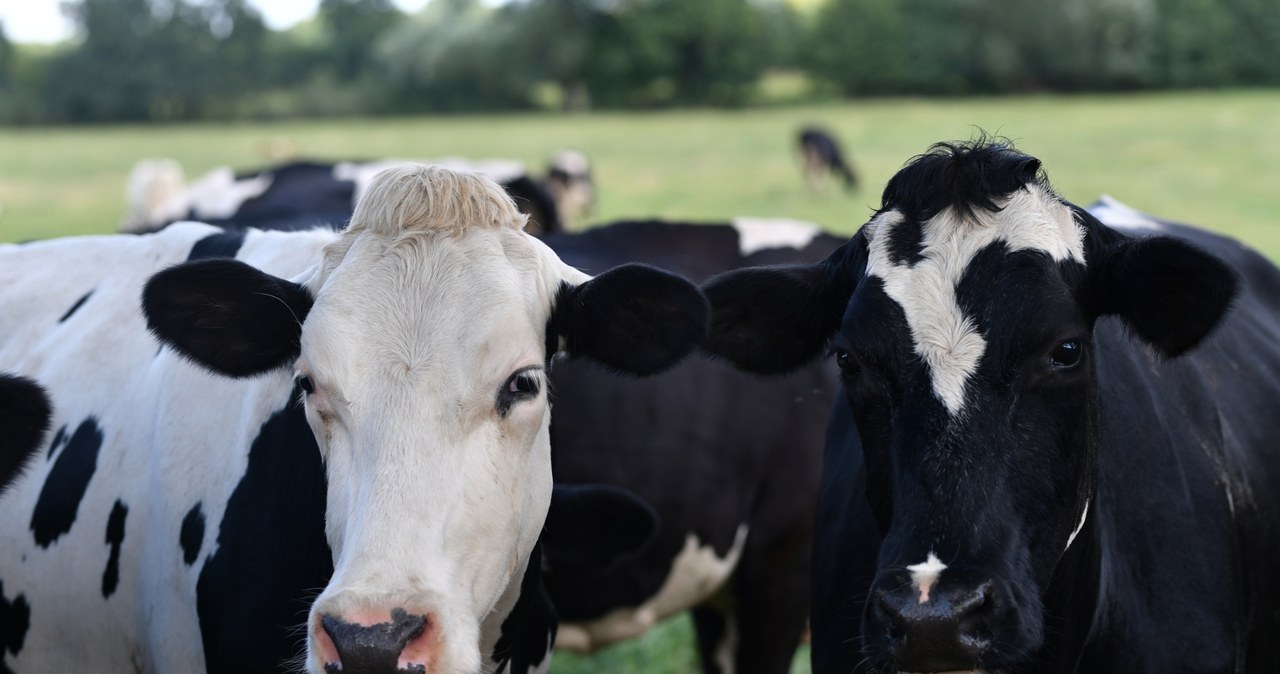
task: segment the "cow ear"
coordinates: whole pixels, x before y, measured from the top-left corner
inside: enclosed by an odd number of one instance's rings
[[[707,300],[696,286],[682,277],[643,264],[628,264],[617,267],[575,286],[564,284],[559,291],[548,327],[548,339],[557,341],[549,345],[549,354],[563,349],[573,356],[585,356],[615,370],[640,376],[655,374],[672,366],[700,344],[705,335],[709,312]]]
[[[36,452],[47,429],[51,414],[51,408],[47,395],[39,385],[23,377],[0,374],[0,494],[22,472],[29,458]]]
[[[702,287],[712,306],[712,321],[705,349],[744,370],[761,374],[779,374],[795,369],[821,355],[840,324],[864,262],[860,234],[831,255],[828,259],[818,264],[749,268],[731,271],[713,278]]]
[[[226,259],[211,259],[185,263],[157,273],[146,284],[142,301],[149,328],[161,341],[197,363],[217,373],[235,377],[253,376],[288,364],[299,355],[301,327],[313,303],[310,293],[301,285],[275,277],[238,261]]]
[[[650,543],[657,531],[658,517],[654,510],[644,501],[627,490],[607,485],[570,485],[556,484],[554,489],[542,539],[548,562],[553,565],[590,566],[594,568],[603,568],[639,551]]]
[[[1112,242],[1104,257],[1103,282],[1099,290],[1100,314],[1116,314],[1142,339],[1166,357],[1175,357],[1196,346],[1209,334],[1225,315],[1238,291],[1240,281],[1233,269],[1220,259],[1186,242],[1166,236],[1119,238]]]

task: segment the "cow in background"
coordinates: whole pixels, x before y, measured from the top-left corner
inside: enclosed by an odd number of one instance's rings
[[[341,228],[350,218],[356,203],[373,176],[386,169],[414,163],[406,160],[393,159],[364,162],[321,162],[297,160],[263,170],[237,174],[227,167],[216,168],[188,185],[184,181],[181,167],[173,160],[143,160],[134,165],[126,186],[127,212],[119,230],[125,232],[148,232],[180,220],[194,220],[224,227],[275,230],[302,230],[322,226]],[[469,160],[458,158],[443,158],[430,162],[452,170],[482,173],[498,182],[530,219],[525,231],[538,235],[560,231],[564,228],[556,201],[545,185],[528,175],[521,163],[508,160]]]
[[[1061,674],[1152,672],[1280,672],[1280,501],[1274,497],[1280,468],[1280,270],[1256,252],[1224,236],[1164,222],[1112,227],[1053,193],[1038,161],[999,141],[936,145],[897,173],[884,190],[881,208],[846,245],[819,264],[730,272],[704,285],[715,312],[708,348],[751,372],[786,372],[828,353],[842,373],[844,400],[832,414],[814,550],[813,664],[817,673],[985,671]]]
[[[745,374],[716,359],[692,358],[651,379],[625,383],[607,369],[579,361],[557,362],[550,376],[557,408],[551,430],[553,471],[558,481],[614,483],[633,492],[656,508],[660,523],[654,542],[635,556],[606,569],[549,563],[544,579],[562,620],[558,646],[585,652],[640,635],[662,620],[691,609],[704,673],[788,673],[808,614],[810,549],[825,423],[835,397],[837,370],[824,361],[772,380]],[[844,241],[806,222],[742,218],[727,223],[620,222],[579,233],[553,235],[544,240],[567,263],[589,272],[633,262],[659,265],[698,280],[748,265],[813,262],[825,258]]]
[[[851,191],[857,187],[857,176],[833,135],[827,131],[816,127],[807,127],[802,129],[798,137],[798,142],[802,156],[806,181],[810,187],[816,187],[829,175],[838,175],[843,182],[845,189]]]
[[[151,235],[71,238],[1,248],[0,366],[40,379],[56,399],[58,431],[47,454],[1,495],[0,581],[5,614],[0,665],[17,671],[182,672],[296,671],[361,673],[519,671],[545,667],[554,614],[540,597],[541,543],[560,535],[589,548],[596,542],[553,514],[546,363],[557,351],[598,359],[619,370],[642,374],[659,372],[696,346],[705,329],[706,301],[689,282],[651,267],[628,265],[592,278],[563,264],[543,243],[521,231],[524,220],[504,192],[488,178],[431,167],[404,167],[375,177],[347,229],[297,232],[234,231],[182,222]],[[566,512],[609,512],[604,506],[578,503]]]
[[[548,164],[547,175],[543,183],[555,201],[566,231],[574,231],[580,228],[582,221],[593,212],[596,198],[594,181],[589,160],[584,153],[574,150],[560,150],[553,154]]]

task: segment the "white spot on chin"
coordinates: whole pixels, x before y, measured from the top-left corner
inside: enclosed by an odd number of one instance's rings
[[[905,567],[911,574],[913,586],[919,594],[919,604],[928,603],[931,590],[946,567],[931,550],[925,562]]]
[[[744,256],[766,249],[785,248],[804,249],[822,231],[818,225],[809,222],[780,218],[753,218],[739,217],[732,220],[732,226],[738,232],[740,253]]]
[[[894,263],[888,246],[893,228],[905,222],[899,211],[886,211],[866,225],[865,231],[869,246],[867,275],[882,278],[885,293],[902,308],[911,331],[915,351],[928,365],[934,392],[954,417],[963,411],[965,386],[985,351],[985,339],[959,305],[955,290],[972,260],[982,250],[1000,240],[1011,251],[1040,250],[1056,261],[1071,259],[1084,264],[1083,232],[1069,209],[1039,185],[1030,184],[1001,203],[997,213],[978,209],[968,218],[949,208],[922,225],[920,259],[913,265],[906,261]]]
[[[1090,500],[1086,499],[1085,505],[1081,514],[1079,523],[1070,535],[1066,545],[1066,549],[1069,549],[1072,544],[1083,528],[1087,519],[1088,509],[1089,511]]]

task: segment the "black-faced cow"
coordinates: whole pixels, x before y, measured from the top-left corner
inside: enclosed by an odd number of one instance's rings
[[[4,287],[0,366],[37,377],[53,394],[59,429],[48,452],[0,497],[0,572],[5,608],[3,665],[16,671],[187,672],[290,671],[285,659],[304,651],[292,668],[314,672],[522,672],[546,658],[548,605],[539,599],[539,537],[552,495],[546,363],[558,351],[592,358],[621,371],[648,375],[671,364],[700,342],[706,323],[706,301],[693,285],[671,274],[633,264],[591,278],[561,262],[544,244],[520,230],[525,218],[494,181],[433,167],[402,167],[375,177],[344,232],[233,232],[182,222],[153,235],[80,238],[0,247],[0,287]],[[555,531],[577,531],[572,510],[607,510],[573,496]],[[200,259],[233,250],[236,259]],[[166,346],[146,336],[148,325]]]
[[[374,176],[384,170],[413,163],[403,160],[334,163],[297,161],[259,171],[236,174],[229,168],[218,168],[185,186],[181,167],[171,160],[144,160],[135,165],[125,189],[129,207],[120,231],[133,232],[155,231],[175,221],[193,220],[228,228],[252,228],[287,231],[312,229],[321,226],[340,229],[350,220],[356,203]],[[479,172],[497,181],[529,218],[525,231],[538,235],[563,230],[555,200],[544,185],[528,175],[520,162],[501,160],[470,161],[459,158],[442,158],[432,163],[454,171]]]
[[[1170,224],[1131,230],[1110,227],[1053,194],[1035,159],[997,142],[938,145],[906,166],[887,185],[880,210],[843,248],[819,265],[731,272],[703,286],[714,306],[710,348],[752,371],[786,371],[832,349],[848,404],[837,405],[830,429],[815,543],[813,633],[815,672],[1280,672],[1280,501],[1271,495],[1280,477],[1280,271],[1255,252],[1225,237]]]
[[[37,450],[47,429],[51,414],[50,404],[44,391],[39,385],[27,378],[9,374],[0,374],[0,494],[20,474],[30,458]]]
[[[583,362],[564,362],[552,369],[552,388],[558,405],[551,432],[556,480],[612,483],[631,489],[658,510],[661,524],[655,541],[639,554],[603,571],[550,562],[545,578],[561,619],[560,646],[586,652],[644,632],[659,620],[692,609],[703,667],[706,672],[788,672],[804,627],[808,604],[809,550],[820,470],[823,427],[835,395],[837,376],[824,362],[775,380],[746,375],[720,362],[695,357],[658,376],[638,382],[621,382],[604,368]],[[688,225],[665,222],[630,222],[544,239],[565,262],[590,272],[629,262],[654,263],[696,280],[746,265],[820,261],[843,242],[806,222],[740,219],[731,224]]]

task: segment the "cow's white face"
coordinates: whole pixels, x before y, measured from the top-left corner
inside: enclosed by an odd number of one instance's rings
[[[499,621],[514,600],[503,593],[515,588],[544,521],[551,491],[545,334],[555,293],[566,270],[540,243],[516,229],[474,229],[462,234],[433,233],[396,240],[375,236],[360,236],[317,288],[316,302],[304,324],[296,370],[306,394],[307,416],[321,447],[329,476],[326,531],[334,554],[335,576],[311,609],[312,666],[319,671],[335,653],[322,623],[325,617],[364,625],[389,622],[392,609],[427,618],[423,631],[405,647],[422,651],[420,659],[407,652],[401,665],[436,661],[440,672],[478,671],[480,663],[476,645],[480,622],[498,607]]]
[[[278,279],[233,260],[207,260],[181,265],[154,276],[143,296],[149,324],[163,340],[210,369],[234,376],[249,376],[293,363],[310,422],[325,460],[328,481],[326,527],[336,570],[309,613],[307,667],[311,672],[480,672],[519,594],[521,579],[544,522],[552,490],[545,369],[554,350],[588,356],[618,370],[644,375],[670,366],[698,343],[705,330],[708,306],[689,282],[648,267],[626,266],[591,279],[563,264],[545,245],[520,230],[525,219],[498,185],[486,178],[432,167],[406,166],[375,177],[342,237],[327,247],[322,260],[300,283]]]

